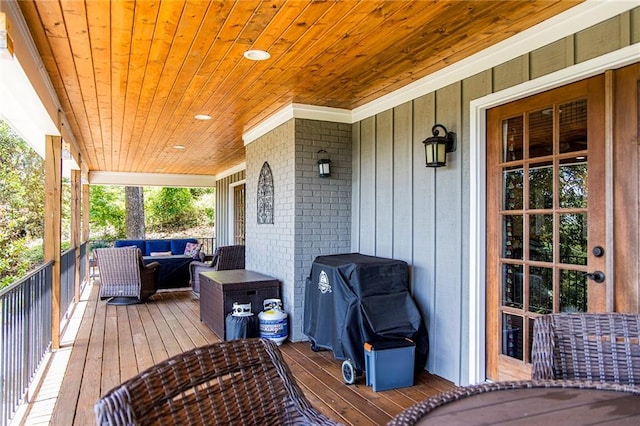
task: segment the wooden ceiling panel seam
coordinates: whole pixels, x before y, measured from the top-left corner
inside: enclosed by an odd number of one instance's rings
[[[163,88],[163,93],[167,96],[162,96],[160,102],[162,106],[159,110],[161,114],[166,107],[168,98],[174,90],[179,79],[183,78],[185,64],[190,55],[193,46],[195,34],[198,32],[209,3],[205,3],[199,2],[200,5],[205,4],[205,10],[199,9],[201,15],[197,16],[193,12],[185,11],[177,26],[178,42],[174,42],[170,49],[166,64],[161,74],[157,86]],[[188,14],[187,20],[193,20],[196,25],[191,24],[185,21],[184,16]],[[151,131],[153,132],[155,127]]]
[[[186,89],[191,82],[195,79],[202,66],[202,59],[205,55],[198,54],[197,57],[188,53],[185,58],[181,72],[181,78],[176,80],[168,95],[165,100],[165,104],[158,121],[161,127],[161,132],[164,133],[171,119],[181,115],[175,113],[184,98]],[[190,49],[195,45],[204,47],[200,50],[199,46],[194,49],[197,53],[203,50],[208,53],[213,46],[217,32],[204,27],[212,19],[207,17],[218,12],[218,8],[214,11],[212,7],[208,7],[204,17],[193,39]],[[153,138],[158,134],[158,125],[153,131]],[[167,112],[167,105],[169,105],[169,110],[173,105],[173,111]],[[227,3],[217,3],[218,7]],[[169,159],[168,163],[174,163]],[[186,73],[188,77],[182,75]],[[188,121],[192,123],[193,119]],[[186,116],[184,113],[183,120]]]
[[[62,0],[51,2],[23,0],[20,4],[70,127],[77,139],[90,170],[214,174],[241,162],[246,154],[242,135],[292,102],[353,110],[474,54],[566,10],[584,0],[550,0],[477,2],[467,1],[400,2],[387,0],[310,2],[295,0],[256,0],[252,1],[148,0]],[[267,61],[255,63],[245,60],[242,55],[249,48],[265,49],[273,56]],[[192,118],[195,113],[207,113],[214,118],[203,123]],[[186,150],[173,150],[175,144],[185,145]]]
[[[116,25],[122,21],[122,28],[116,33],[112,30],[112,52],[117,52],[112,55],[112,79],[117,82],[112,89],[112,99],[118,99],[116,107],[121,108],[122,120],[122,132],[119,137],[122,150],[127,152],[118,167],[118,171],[134,171],[135,142],[132,138],[139,109],[139,102],[143,87],[144,72],[147,64],[159,11],[159,2],[147,1],[141,3],[129,2],[125,3],[128,7],[121,9],[116,9],[113,2],[111,9],[112,22]],[[119,90],[115,94],[114,90]]]
[[[243,93],[242,99],[249,97],[257,96],[265,92],[274,92],[275,88],[268,87],[266,83],[258,84],[251,80],[243,78],[239,78],[240,84],[230,89],[235,93]],[[276,73],[282,74],[281,70],[277,69],[277,66],[282,60],[276,51],[272,56],[272,59],[268,60],[265,65]],[[278,99],[274,108],[274,112],[285,106],[293,101],[292,97],[287,93],[282,93]],[[243,111],[245,119],[250,116],[255,116],[260,112],[253,109]],[[286,67],[293,72],[298,74],[301,72],[294,67]],[[278,79],[274,79],[277,85],[287,85],[281,83],[282,80],[280,76]],[[229,111],[234,105],[228,105],[223,111]],[[294,25],[294,21],[287,24],[287,29]],[[300,36],[294,43],[303,43]],[[217,104],[215,109],[220,111],[221,105]],[[329,8],[320,15],[322,16],[326,15]],[[328,6],[334,7],[337,3],[332,3]],[[303,20],[306,22],[308,21],[306,15]],[[308,33],[308,29],[303,32],[303,35]],[[262,82],[269,79],[261,78]],[[289,51],[293,50],[290,44]],[[314,24],[308,24],[310,28]],[[276,44],[280,39],[276,38]],[[277,62],[272,64],[272,60]],[[268,51],[273,52],[271,48]],[[211,99],[207,102],[211,103]],[[353,1],[351,5],[355,4]],[[211,127],[215,124],[212,123]]]
[[[163,121],[162,117],[173,94],[180,79],[185,78],[185,70],[193,48],[196,39],[196,35],[202,31],[204,19],[209,10],[210,3],[196,2],[191,4],[204,5],[204,8],[200,8],[195,11],[186,11],[182,16],[187,15],[189,21],[194,21],[195,25],[181,19],[177,27],[180,34],[180,38],[185,40],[183,44],[176,44],[172,45],[169,55],[168,63],[174,62],[180,66],[166,68],[167,72],[162,73],[158,86],[161,87],[167,85],[166,95],[159,102],[162,106],[158,113],[157,118],[152,118],[155,123],[149,130],[151,132],[150,139],[163,141],[164,145],[163,149],[167,149],[172,145],[177,143],[176,139],[166,136],[166,132],[157,133],[158,126],[165,128],[171,120],[167,119]],[[196,71],[189,67],[189,73],[192,74]],[[176,57],[176,51],[181,52],[180,57]],[[184,30],[186,25],[186,30],[193,28],[190,32]],[[166,163],[172,164],[169,158]],[[149,158],[153,161],[153,153]]]
[[[307,52],[312,52],[312,57],[307,60],[316,63],[322,62],[314,58],[321,58],[332,46],[341,45],[340,49],[350,52],[354,55],[351,42],[354,38],[351,34],[356,27],[366,35],[366,31],[375,31],[379,25],[378,21],[370,22],[365,17],[374,14],[379,13],[381,7],[376,3],[366,3],[367,8],[363,11],[358,12],[366,15],[361,19],[353,19],[349,20],[348,27],[342,29],[343,35],[335,38],[329,46],[320,46],[315,50],[308,49]],[[296,67],[286,66],[285,78],[279,77],[277,81],[282,82],[282,86],[291,87],[292,102],[306,103],[301,94],[311,91],[316,84],[313,78],[309,78],[307,73],[303,79],[298,76],[302,73],[296,71]],[[324,90],[336,94],[340,94],[340,99],[334,102],[326,102],[317,104],[320,106],[327,106],[331,107],[342,108],[346,106],[346,99],[352,99],[352,94],[349,88],[335,80],[329,84],[325,81]],[[322,67],[323,77],[330,75],[335,70],[340,69],[340,65],[333,58],[329,61],[325,60],[323,62],[328,65]],[[307,66],[303,61],[301,68],[306,72]],[[400,9],[407,6],[399,1]],[[365,25],[370,30],[362,30]],[[344,44],[344,40],[349,40],[348,44]],[[395,9],[391,15],[399,10]],[[365,21],[367,25],[360,24]],[[341,64],[343,69],[345,64]],[[269,71],[267,71],[267,81]],[[318,91],[323,89],[314,89]]]
[[[63,83],[64,95],[58,93],[59,98],[68,98],[70,113],[67,117],[69,122],[74,122],[80,133],[79,139],[83,141],[89,140],[96,151],[97,167],[104,166],[104,155],[100,156],[101,150],[97,148],[92,133],[87,124],[88,120],[88,113],[82,101],[83,100],[74,60],[69,41],[68,32],[62,11],[58,2],[36,2],[39,21],[47,35],[47,42],[60,74],[60,78]],[[72,58],[71,66],[61,58]]]
[[[170,51],[172,42],[175,38],[180,18],[184,10],[185,3],[175,2],[160,2],[149,50],[139,52],[135,51],[136,43],[132,44],[132,59],[137,54],[141,54],[142,58],[146,58],[144,72],[142,76],[139,96],[137,100],[136,109],[133,113],[134,121],[129,143],[131,147],[137,147],[133,153],[133,163],[143,165],[150,160],[146,154],[149,139],[145,138],[150,113],[158,96],[158,89],[157,84],[164,68]]]
[[[249,9],[251,12],[252,13],[254,9],[253,7],[249,7]],[[227,19],[226,21],[225,19],[225,23],[228,23]],[[234,3],[234,7],[236,4],[238,3]],[[244,3],[240,3],[243,4],[244,6]]]
[[[202,110],[207,111],[212,110],[215,101],[217,115],[221,116],[242,114],[244,111],[238,109],[228,103],[222,104],[215,98],[220,95],[214,92],[231,93],[242,93],[249,87],[256,85],[255,79],[248,78],[248,75],[263,66],[270,66],[270,61],[254,63],[244,62],[248,60],[241,58],[239,62],[244,64],[244,74],[236,75],[234,72],[237,68],[232,69],[217,85],[216,90],[210,94],[208,99],[204,102]],[[279,11],[269,22],[265,27],[261,34],[257,37],[253,44],[260,47],[272,46],[275,40],[280,39],[283,33],[283,29],[274,30],[271,24],[277,19],[279,22],[285,21],[286,30],[295,24],[296,19],[289,19],[289,16],[282,18]],[[313,3],[305,3],[303,7],[292,11],[287,10],[291,15],[300,16]],[[215,120],[211,120],[215,122],[208,124],[206,131],[213,129],[220,125]],[[188,128],[180,132],[187,132],[187,141],[194,132]],[[273,40],[262,40],[265,33],[273,34],[269,38]],[[238,141],[235,144],[241,145]],[[228,87],[224,85],[228,82]],[[233,79],[229,78],[233,75]],[[230,97],[226,97],[226,101]]]
[[[99,117],[101,133],[100,142],[104,149],[105,143],[112,141],[112,126],[110,62],[98,59],[99,60],[92,60],[96,95],[98,117]],[[110,24],[110,20],[105,19],[104,7],[109,8],[109,3],[101,2],[87,2],[86,16],[89,33],[89,41],[91,48],[91,52],[104,52],[104,55],[110,57],[110,37],[109,32]],[[98,7],[98,10],[94,13],[94,7]],[[107,12],[106,17],[110,16]]]
[[[226,49],[224,56],[228,58],[230,56],[229,52],[233,50],[243,53],[250,47],[248,43],[242,44],[238,44],[237,41],[243,37],[249,40],[253,39],[252,34],[243,34],[243,30],[247,29],[248,25],[244,25],[239,31],[235,32],[235,36],[229,38],[229,42],[228,43],[230,47]],[[216,84],[218,87],[223,84],[226,79],[226,76],[232,75],[234,69],[243,61],[242,54],[232,56],[231,66],[228,66],[223,79]],[[274,7],[273,2],[264,2],[260,4],[266,6],[268,11],[276,14],[279,8]],[[251,16],[261,16],[260,8],[254,8],[249,9],[251,10]],[[190,107],[194,104],[194,100],[193,100],[186,106],[185,117],[192,108]],[[262,13],[263,16],[271,20],[272,15]],[[206,81],[201,92],[207,92],[206,86]],[[244,18],[244,22],[251,22],[250,18]],[[230,12],[232,17],[237,9],[234,9]],[[209,75],[214,75],[219,71],[217,69]],[[227,21],[233,23],[237,19],[231,19]],[[188,128],[189,123],[185,123],[183,127]],[[246,8],[242,13],[246,13],[250,10]],[[193,96],[193,99],[197,99],[199,96]],[[208,80],[209,82],[211,80],[210,76]],[[221,60],[218,64],[222,64]],[[221,30],[224,30],[224,25]],[[227,60],[227,66],[229,63]],[[220,37],[223,38],[222,34]]]
[[[87,15],[84,1],[74,1],[61,3],[64,22],[68,41],[76,72],[79,90],[86,113],[86,124],[95,144],[103,141],[101,117],[98,105],[91,42],[89,38],[89,31]],[[107,157],[105,164],[107,168],[112,161],[113,155]]]
[[[121,153],[115,161],[115,170],[120,170],[124,152],[128,149],[124,141],[124,132],[125,110],[128,79],[128,61],[131,51],[131,43],[134,36],[133,25],[133,8],[130,3],[120,2],[116,3],[110,2],[101,2],[102,5],[106,4],[104,15],[108,16],[109,27],[110,31],[108,35],[108,55],[104,55],[103,66],[108,67],[108,74],[105,73],[105,79],[109,81],[109,93],[111,124],[110,132],[111,138],[108,142],[112,145],[112,150]],[[121,6],[115,10],[116,5]]]
[[[61,112],[68,118],[67,122],[70,127],[69,131],[80,137],[82,133],[73,117],[73,112],[61,78],[59,69],[46,36],[40,15],[35,4],[31,2],[19,2],[20,9],[29,27],[30,32],[39,52],[43,65],[50,76],[51,83],[58,98],[60,105]],[[97,159],[94,151],[87,158],[87,163],[97,164]],[[37,26],[33,23],[41,23]],[[78,143],[83,142],[79,138]]]

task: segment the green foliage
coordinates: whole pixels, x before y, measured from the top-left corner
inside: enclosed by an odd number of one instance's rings
[[[203,225],[209,226],[213,226],[215,222],[215,188],[205,193],[202,193],[199,197],[195,202],[195,207],[199,215],[198,218],[198,222]]]
[[[92,186],[90,192],[90,210],[89,214],[90,226],[92,230],[92,238],[109,240],[110,239],[124,238],[126,234],[124,199],[124,187],[98,186]]]
[[[32,238],[41,238],[43,234],[44,224],[44,161],[4,122],[0,120],[0,163],[5,167],[0,167],[0,225],[3,231],[0,236],[0,247],[7,241],[23,237]]]
[[[29,241],[42,239],[44,228],[44,161],[4,122],[0,120],[0,246],[2,253],[0,260],[0,288],[10,284],[25,275],[28,271],[42,262],[43,257],[41,244],[33,248],[28,245]]]
[[[195,211],[194,200],[191,191],[187,188],[162,188],[158,191],[151,192],[150,197],[145,195],[147,216],[150,229],[157,231],[161,231],[167,228],[180,229],[193,226],[197,223],[197,217]]]

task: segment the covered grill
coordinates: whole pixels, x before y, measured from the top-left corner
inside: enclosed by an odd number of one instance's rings
[[[399,340],[409,338],[416,344],[415,371],[419,371],[424,368],[428,352],[428,336],[422,317],[409,291],[408,264],[403,261],[352,253],[317,257],[312,265],[310,276],[306,280],[304,319],[304,333],[309,338],[313,350],[331,349],[337,359],[352,360],[358,370],[364,370],[364,342]]]

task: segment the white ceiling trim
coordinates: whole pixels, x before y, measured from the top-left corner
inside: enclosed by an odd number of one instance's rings
[[[489,69],[556,41],[634,8],[639,4],[637,0],[589,0],[541,23],[473,55],[367,104],[357,108],[352,111],[354,122],[370,117],[474,75],[480,71]]]
[[[558,40],[611,18],[639,6],[637,0],[588,0],[508,39],[456,63],[353,110],[339,109],[294,103],[285,107],[243,134],[245,146],[289,120],[293,118],[303,118],[345,123],[354,123],[375,115],[474,75],[483,70],[489,69]]]
[[[224,171],[223,172],[216,175],[216,180],[219,180],[227,177],[233,174],[246,169],[246,162],[243,162],[239,164]]]
[[[260,137],[288,121],[295,118],[307,119],[351,124],[353,121],[351,110],[335,108],[292,103],[283,108],[259,124],[243,134],[243,138],[245,146],[251,143]]]
[[[146,173],[113,172],[95,171],[89,172],[89,184],[94,185],[144,186],[175,187],[215,187],[216,179],[216,175],[197,175],[175,174]]]

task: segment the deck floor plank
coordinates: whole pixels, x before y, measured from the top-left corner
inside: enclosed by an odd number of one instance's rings
[[[152,300],[145,304],[114,307],[97,300],[97,286],[93,287],[70,357],[70,361],[51,418],[51,425],[95,424],[93,406],[96,400],[116,385],[158,362],[178,353],[221,340],[206,324],[200,321],[199,300],[188,291],[161,292],[153,296]],[[385,424],[391,417],[414,403],[438,392],[449,390],[454,386],[449,382],[426,372],[417,375],[415,386],[381,392],[373,392],[372,388],[365,385],[365,378],[360,376],[354,385],[345,385],[342,378],[341,361],[334,358],[332,351],[313,352],[308,342],[286,342],[280,348],[284,358],[301,388],[313,406],[329,417],[347,425],[361,425],[365,426]]]
[[[80,371],[83,377],[73,423],[74,425],[83,426],[95,423],[93,408],[94,403],[102,394],[101,389],[104,341],[106,317],[106,303],[103,301],[98,303],[95,311],[89,344],[84,365],[84,371]]]
[[[125,381],[134,376],[138,373],[137,363],[132,361],[137,357],[134,348],[133,338],[129,316],[129,309],[125,306],[118,306],[116,310],[118,315],[118,328],[120,365],[120,374],[121,382]],[[101,393],[104,394],[106,389]]]
[[[118,313],[116,307],[107,305],[105,317],[105,328],[102,353],[102,369],[100,390],[106,390],[111,389],[121,383],[120,364],[121,357],[119,347],[119,340]]]
[[[83,378],[83,373],[87,356],[88,347],[93,327],[93,323],[98,303],[98,286],[96,285],[89,288],[89,299],[86,305],[82,320],[74,342],[73,347],[63,380],[60,386],[59,395],[54,406],[57,408],[53,413],[51,420],[52,425],[72,425],[74,419]]]
[[[134,348],[135,360],[138,371],[140,372],[148,368],[154,364],[152,354],[151,356],[151,351],[144,327],[137,307],[133,306],[129,306],[128,312]]]

